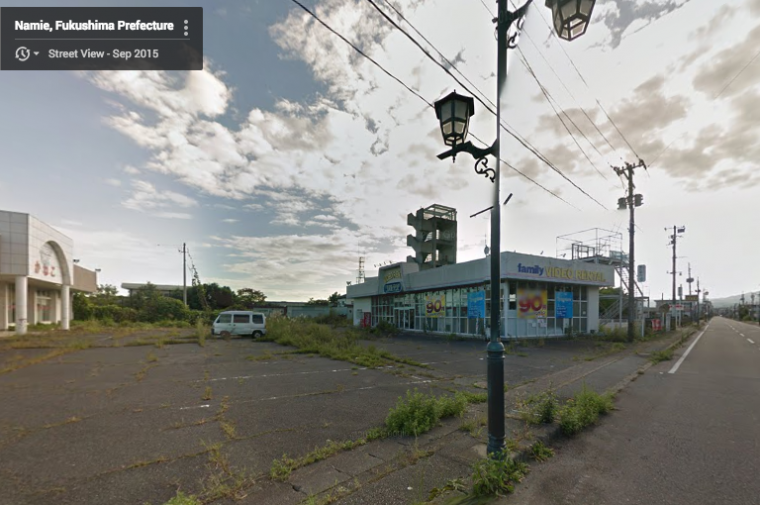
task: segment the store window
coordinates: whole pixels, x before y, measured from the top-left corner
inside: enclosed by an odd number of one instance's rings
[[[39,290],[36,293],[36,321],[40,323],[51,323],[53,318],[52,315],[52,292]]]

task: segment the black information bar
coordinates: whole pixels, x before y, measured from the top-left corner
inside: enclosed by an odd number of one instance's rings
[[[0,70],[203,70],[203,7],[1,7],[0,12]]]

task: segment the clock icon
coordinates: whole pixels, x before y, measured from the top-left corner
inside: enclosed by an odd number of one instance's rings
[[[15,56],[18,61],[23,62],[29,59],[30,55],[31,54],[29,49],[23,46],[20,47],[16,49]]]

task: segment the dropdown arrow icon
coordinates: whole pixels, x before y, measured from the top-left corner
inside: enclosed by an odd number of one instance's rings
[[[34,51],[34,54],[35,56],[39,54],[39,52],[38,51]]]

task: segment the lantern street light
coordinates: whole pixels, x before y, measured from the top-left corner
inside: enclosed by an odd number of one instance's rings
[[[490,339],[487,349],[488,418],[488,454],[503,458],[505,452],[504,385],[504,347],[501,337],[500,280],[501,276],[499,175],[500,171],[501,93],[506,81],[506,63],[507,49],[516,45],[517,34],[509,35],[510,26],[517,21],[518,32],[522,27],[522,22],[532,0],[528,0],[523,6],[513,11],[509,11],[506,0],[497,0],[498,14],[494,20],[497,28],[497,62],[496,139],[490,147],[480,149],[466,140],[470,119],[474,114],[474,99],[453,92],[436,101],[434,105],[445,145],[450,146],[450,150],[438,155],[439,159],[454,158],[461,152],[467,152],[476,160],[475,172],[491,179],[494,184],[493,205],[491,209],[490,286]],[[595,0],[546,0],[546,6],[551,7],[556,32],[561,39],[572,40],[584,34],[589,23]],[[496,158],[495,168],[488,168],[488,155]]]
[[[592,11],[596,0],[546,0],[546,6],[552,9],[553,24],[556,32],[559,37],[566,40],[571,41],[579,37],[585,33],[589,24]]]

